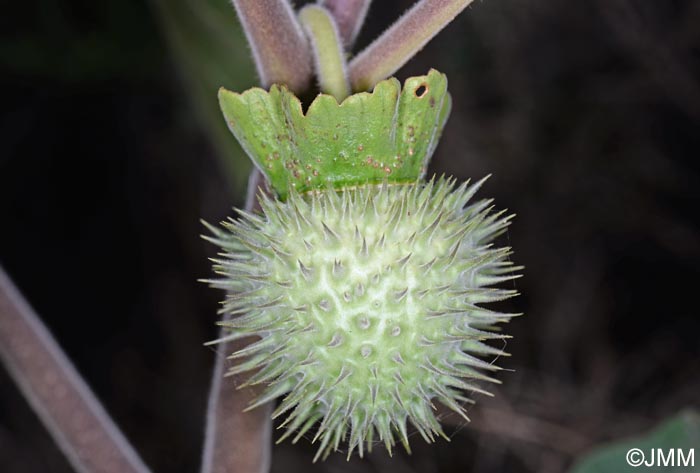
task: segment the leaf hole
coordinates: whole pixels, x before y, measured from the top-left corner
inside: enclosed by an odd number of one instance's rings
[[[417,87],[414,92],[416,96],[416,97],[420,98],[424,97],[427,93],[429,89],[427,84],[423,83]]]

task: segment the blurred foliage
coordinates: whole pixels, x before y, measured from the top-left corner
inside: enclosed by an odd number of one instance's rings
[[[204,130],[209,136],[221,159],[228,178],[235,190],[244,190],[252,165],[228,129],[220,111],[217,98],[217,90],[221,87],[236,91],[244,91],[255,84],[254,68],[245,38],[230,0],[154,0],[153,4],[174,57],[185,81],[186,89],[200,115]]]
[[[0,46],[0,71],[20,81],[46,81],[87,89],[100,82],[155,82],[168,58],[163,53],[154,33],[156,27],[148,11],[148,5],[138,1],[108,2],[73,2],[69,4],[49,0],[14,5],[13,22],[4,21]],[[182,89],[190,98],[205,132],[214,146],[232,190],[240,195],[244,190],[251,164],[226,127],[218,106],[217,91],[222,85],[232,90],[244,90],[255,84],[254,69],[245,38],[229,0],[210,0],[199,2],[188,0],[152,0],[152,9],[156,20],[160,25],[184,82]]]
[[[75,2],[71,4],[49,0],[39,0],[35,2],[17,2],[13,5],[11,17],[5,16],[2,26],[2,39],[0,43],[0,66],[4,73],[22,77],[49,78],[54,82],[73,83],[83,83],[87,81],[108,80],[117,77],[142,79],[153,75],[163,65],[152,59],[157,56],[158,44],[150,39],[152,26],[147,10],[142,3],[134,1],[112,2]]]
[[[651,450],[661,449],[665,454],[671,449],[681,449],[684,455],[688,455],[691,449],[697,449],[700,445],[700,413],[694,410],[687,410],[666,421],[656,429],[646,436],[614,443],[597,449],[585,457],[572,469],[570,473],[620,473],[636,471],[638,467],[630,466],[626,460],[626,455],[629,450],[634,448],[639,449],[647,456]],[[652,466],[640,465],[645,472],[660,473],[668,471],[670,466]],[[692,466],[680,468],[685,472],[700,472],[700,459],[695,458]],[[651,457],[647,457],[647,461],[652,461]]]

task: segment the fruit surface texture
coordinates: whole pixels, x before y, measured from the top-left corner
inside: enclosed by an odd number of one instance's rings
[[[229,333],[222,341],[254,336],[254,342],[233,355],[232,373],[252,372],[246,384],[264,384],[265,392],[250,408],[283,397],[273,416],[286,416],[284,438],[291,435],[297,440],[306,434],[319,444],[318,456],[323,456],[347,443],[348,456],[355,450],[361,454],[379,440],[390,449],[398,440],[408,449],[409,432],[414,429],[429,442],[443,434],[434,409],[437,401],[466,417],[464,407],[472,392],[483,392],[482,381],[494,381],[490,374],[498,369],[493,362],[501,354],[505,334],[493,329],[514,315],[491,310],[483,305],[515,296],[515,290],[496,286],[517,276],[508,248],[494,248],[493,239],[506,230],[510,219],[504,212],[493,212],[490,200],[472,200],[482,182],[456,186],[454,180],[442,178],[413,184],[364,186],[340,191],[330,190],[303,194],[291,192],[285,202],[260,194],[262,213],[244,213],[214,229],[211,239],[223,249],[214,266],[219,277],[210,283],[228,292],[222,310]]]

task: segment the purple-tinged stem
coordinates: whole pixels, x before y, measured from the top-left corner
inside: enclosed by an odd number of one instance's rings
[[[270,404],[245,412],[245,408],[260,395],[263,388],[258,386],[236,389],[247,379],[247,373],[224,377],[228,363],[227,356],[249,344],[251,340],[242,339],[218,345],[207,408],[205,435],[201,473],[268,473],[271,461],[272,408]],[[261,84],[266,87],[276,83],[285,85],[294,92],[303,92],[309,88],[312,75],[312,59],[310,45],[288,1],[284,0],[232,0],[253,53]],[[262,175],[255,169],[250,176],[245,209],[251,211],[257,208],[256,192],[263,181]]]
[[[218,345],[207,410],[205,440],[201,473],[268,473],[271,461],[271,437],[272,423],[271,419],[272,407],[270,403],[247,412],[243,410],[261,394],[264,387],[256,386],[237,389],[251,374],[245,373],[224,377],[229,360],[225,359],[228,355],[245,347],[250,343],[251,339],[243,339]],[[263,179],[259,171],[254,170],[250,177],[245,208],[249,212],[259,208],[256,197],[258,188],[262,185]]]
[[[294,92],[303,92],[308,89],[312,75],[312,62],[309,44],[288,1],[284,0],[232,0],[251,48],[261,83],[265,88],[273,84],[284,84]]]
[[[47,328],[40,320],[0,266],[0,359],[33,409],[76,471],[87,473],[145,473],[149,470],[110,417],[54,339]]]
[[[420,50],[464,9],[474,0],[422,0],[417,3],[401,17],[388,29],[351,61],[349,65],[351,83],[353,90],[358,91],[370,90],[377,83],[393,74]]]
[[[342,37],[345,48],[349,50],[353,44],[364,22],[371,0],[320,0],[319,3],[327,9],[334,17],[341,37]]]

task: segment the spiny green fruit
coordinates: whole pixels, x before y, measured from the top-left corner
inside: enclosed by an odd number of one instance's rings
[[[222,278],[209,282],[229,292],[222,310],[232,318],[224,324],[231,333],[221,341],[256,335],[260,339],[232,356],[238,361],[231,374],[255,370],[246,384],[265,384],[266,390],[250,409],[285,395],[272,417],[287,413],[285,438],[297,431],[295,442],[320,421],[313,441],[321,441],[317,457],[338,449],[341,441],[348,440],[348,457],[356,447],[360,455],[378,437],[390,451],[397,436],[408,451],[409,422],[429,442],[437,435],[445,436],[436,418],[433,400],[440,402],[467,418],[463,406],[468,392],[483,392],[478,381],[496,381],[484,373],[498,369],[489,359],[506,353],[484,342],[508,337],[492,330],[495,325],[509,320],[512,315],[488,310],[480,304],[510,298],[516,291],[490,287],[515,277],[516,267],[508,260],[509,248],[494,248],[490,242],[510,224],[503,212],[493,213],[489,200],[468,203],[481,184],[455,186],[454,180],[442,178],[425,183],[369,186],[300,194],[292,190],[285,202],[260,194],[262,214],[240,213],[240,219],[223,222],[223,229],[209,227],[215,236],[210,239],[224,249],[214,268]]]

